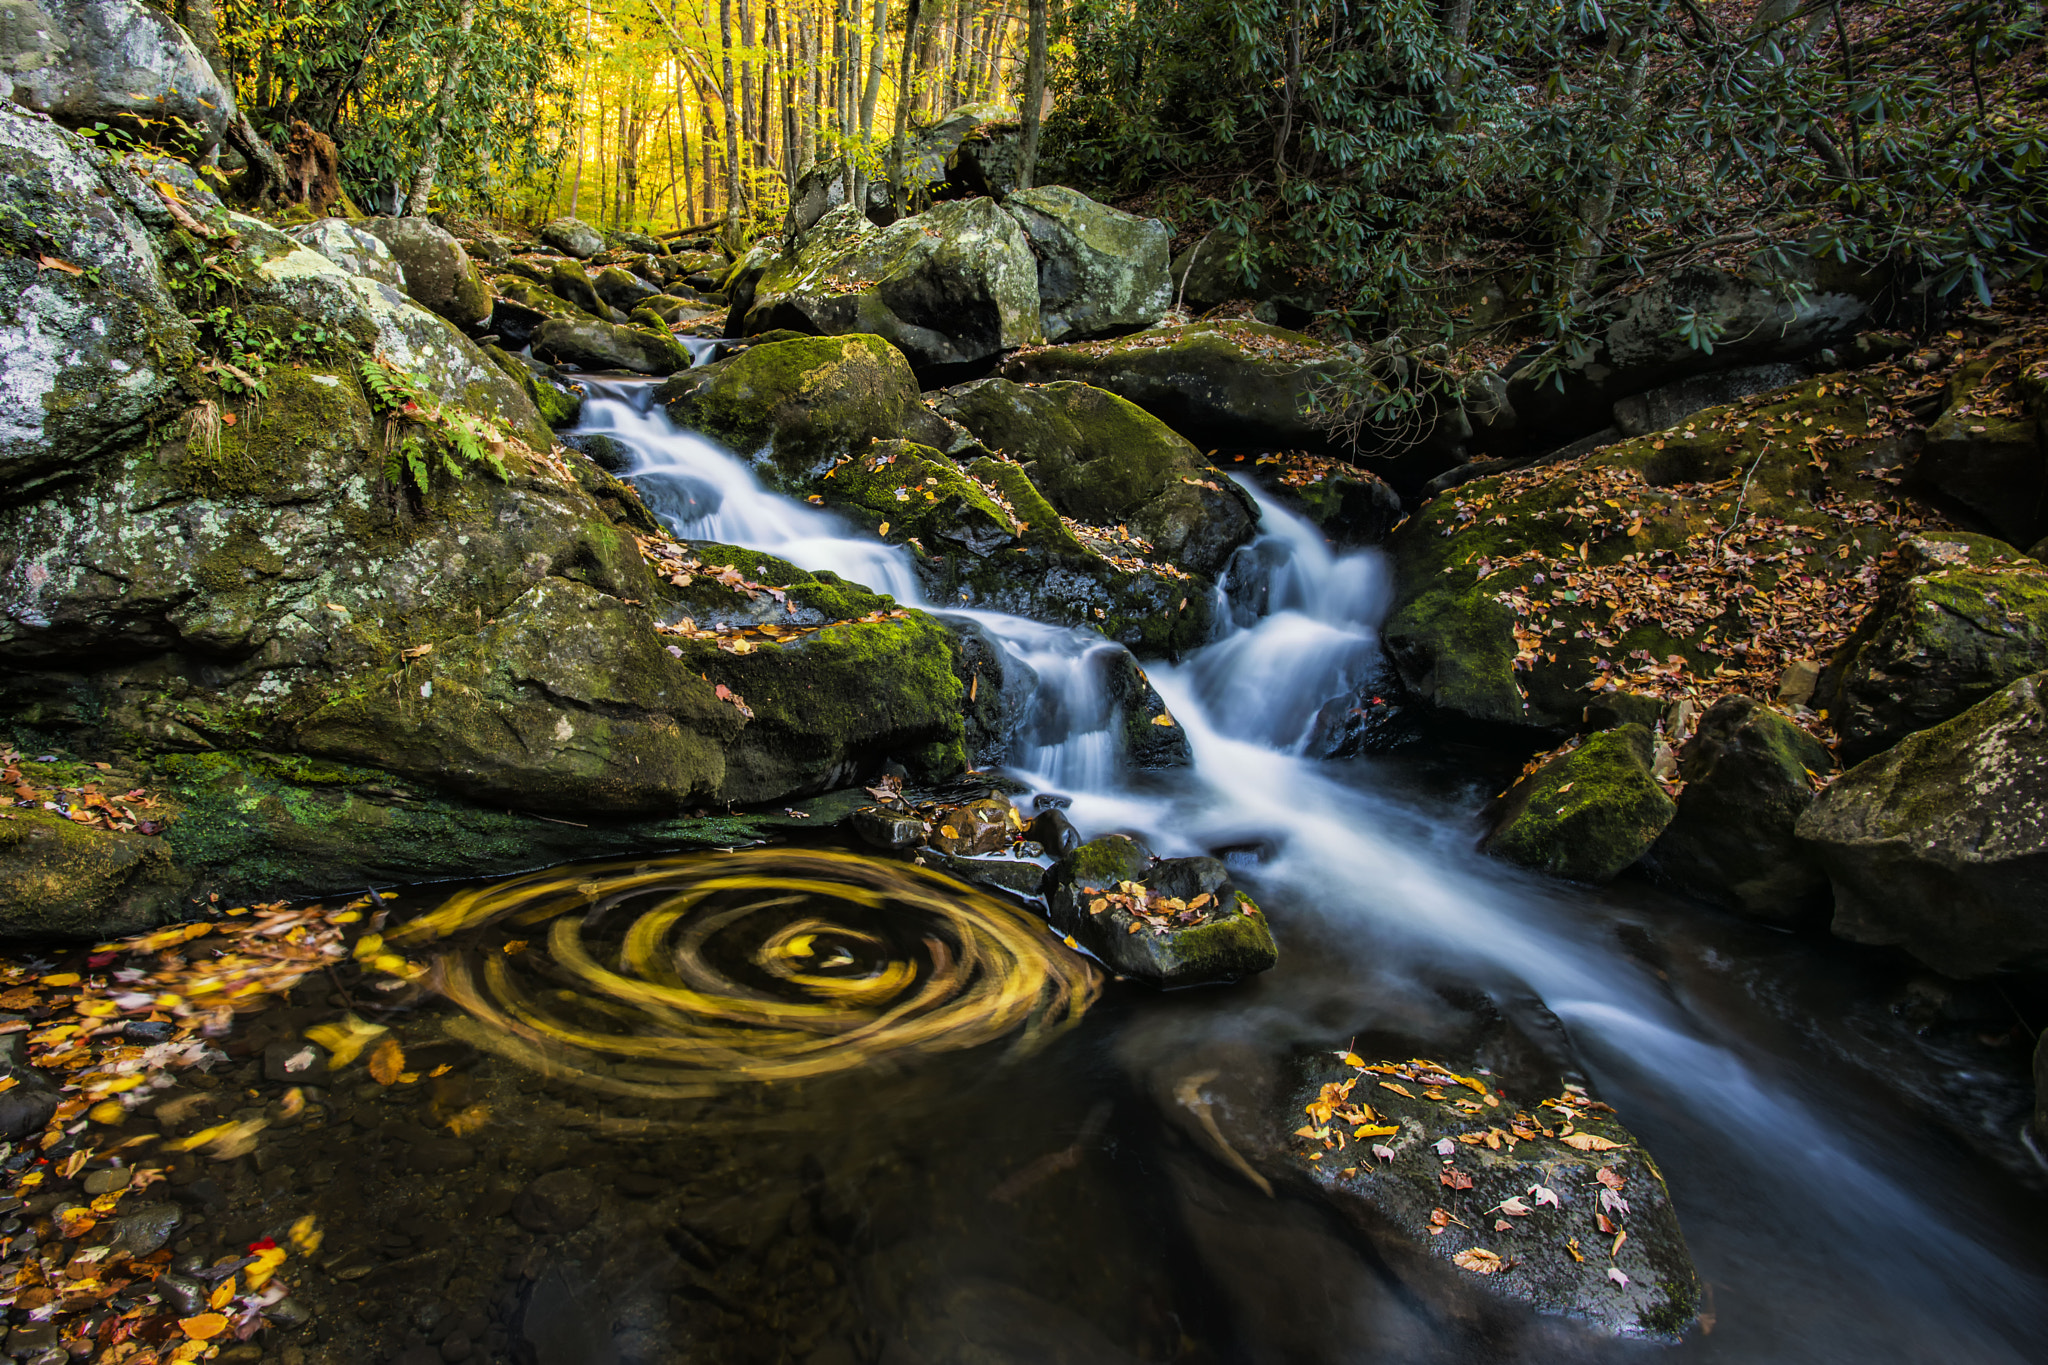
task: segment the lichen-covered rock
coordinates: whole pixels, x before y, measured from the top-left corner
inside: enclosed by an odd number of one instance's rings
[[[1037,257],[1041,327],[1046,340],[1054,343],[1152,327],[1173,304],[1167,271],[1170,235],[1163,222],[1117,211],[1063,186],[1015,191],[1004,200],[1003,209],[1021,224]]]
[[[193,877],[175,862],[163,841],[152,836],[87,829],[58,814],[27,810],[10,812],[0,831],[0,938],[83,937],[138,932],[177,915]]]
[[[1852,768],[1827,788],[1798,822],[1797,835],[1822,860],[1835,891],[1834,933],[1857,942],[1898,946],[1938,971],[1960,978],[2047,964],[2048,960],[2048,784],[2048,674],[2036,672],[1944,723],[1908,736],[1892,748]]]
[[[195,333],[170,296],[144,219],[153,199],[135,177],[78,138],[40,117],[0,102],[0,242],[0,283],[11,303],[0,328],[0,484],[18,491],[61,476],[143,429],[148,417],[176,390],[178,371],[192,361]],[[62,261],[78,270],[41,268],[38,256]],[[154,201],[154,214],[168,224],[161,201]]]
[[[1063,382],[1031,387],[989,378],[950,389],[935,406],[938,413],[967,429],[984,445],[1024,463],[1031,481],[1059,511],[1089,525],[1109,526],[1130,522],[1160,555],[1194,573],[1217,574],[1233,550],[1251,538],[1256,526],[1256,509],[1235,485],[1217,475],[1193,446],[1131,402],[1084,384]]]
[[[1949,383],[1948,407],[1927,431],[1924,445],[1911,469],[1914,481],[1968,508],[2007,541],[2026,546],[2048,532],[2048,384],[2037,378],[2012,373],[2017,363],[2007,357],[1977,361],[1963,367]]]
[[[666,332],[628,326],[619,326],[593,318],[545,320],[535,331],[530,344],[535,357],[547,363],[572,366],[585,370],[619,370],[664,377],[691,366],[690,354]]]
[[[214,145],[235,113],[235,99],[180,25],[138,0],[17,0],[0,13],[0,97],[73,126],[145,118],[160,120],[181,119]]]
[[[558,430],[575,424],[580,418],[583,405],[583,394],[563,380],[545,363],[524,361],[495,345],[486,344],[483,349],[498,367],[520,385],[548,425]]]
[[[700,432],[739,453],[764,458],[771,479],[788,487],[822,473],[837,460],[865,449],[872,440],[897,438],[921,405],[915,378],[900,352],[876,337],[856,336],[793,339],[754,345],[731,357],[675,376],[660,388],[657,397],[678,425]]]
[[[1110,835],[1087,843],[1056,861],[1045,875],[1043,891],[1054,926],[1079,941],[1118,973],[1169,988],[1230,982],[1271,968],[1277,961],[1277,949],[1262,911],[1235,886],[1224,863],[1206,856],[1153,862],[1144,845],[1126,835]]]
[[[1821,680],[1816,706],[1827,705],[1841,730],[1843,754],[1853,762],[1888,748],[1906,735],[1953,717],[2021,677],[2048,667],[2048,567],[2000,541],[1964,533],[1927,533],[1904,538],[1875,607],[1836,655]]]
[[[329,217],[288,231],[287,235],[296,242],[317,252],[346,271],[403,290],[406,286],[405,272],[391,248],[377,236],[356,227],[342,219]]]
[[[1691,1325],[1701,1306],[1698,1281],[1668,1188],[1655,1162],[1609,1108],[1576,1085],[1561,1085],[1555,1093],[1506,1089],[1491,1075],[1463,1075],[1428,1059],[1373,1061],[1348,1053],[1334,1066],[1324,1058],[1306,1064],[1283,1121],[1295,1126],[1283,1164],[1288,1175],[1309,1181],[1349,1218],[1471,1288],[1552,1315],[1574,1318],[1613,1336],[1676,1342]]]
[[[1073,380],[1112,392],[1146,410],[1201,448],[1254,443],[1266,446],[1322,448],[1328,434],[1307,417],[1306,398],[1321,376],[1348,363],[1335,349],[1297,333],[1255,322],[1228,321],[1160,327],[1113,340],[1075,343],[1025,350],[1005,361],[1000,375],[1021,384]]]
[[[1679,775],[1684,783],[1674,819],[1657,840],[1650,855],[1654,870],[1686,891],[1760,921],[1788,925],[1807,921],[1826,900],[1827,879],[1812,854],[1793,837],[1798,819],[1813,802],[1816,781],[1829,773],[1833,762],[1825,746],[1787,718],[1748,697],[1728,697],[1710,707],[1684,751]]]
[[[606,249],[606,243],[601,233],[578,218],[565,217],[552,220],[541,228],[538,235],[544,243],[580,260],[598,255]]]
[[[426,308],[462,328],[474,330],[490,319],[492,295],[479,269],[453,236],[427,219],[416,217],[378,217],[368,220],[367,231],[383,242],[402,268],[407,293]]]
[[[1424,502],[1388,541],[1398,592],[1382,636],[1404,685],[1440,716],[1470,723],[1564,731],[1580,726],[1588,703],[1633,690],[1653,692],[1674,667],[1695,678],[1751,670],[1760,689],[1787,659],[1830,648],[1876,594],[1877,561],[1914,518],[1881,496],[1891,487],[1863,475],[1899,469],[1907,440],[1883,414],[1887,393],[1878,380],[1835,375],[1697,414],[1677,429],[1611,444],[1572,459],[1474,480]],[[1807,611],[1809,624],[1788,632],[1778,601],[1787,592],[1827,608]],[[1723,481],[1748,479],[1738,506]]]
[[[1596,734],[1517,783],[1508,793],[1486,846],[1493,855],[1567,879],[1596,882],[1609,880],[1639,860],[1671,822],[1677,807],[1651,774],[1655,739],[1646,726],[1630,724]]]
[[[920,367],[981,362],[1033,340],[1038,330],[1037,266],[1021,228],[990,199],[945,202],[923,214],[879,229],[848,207],[836,208],[807,235],[795,257],[774,255],[756,280],[734,283],[731,333],[745,336],[782,328],[826,336],[866,333],[882,336]]]

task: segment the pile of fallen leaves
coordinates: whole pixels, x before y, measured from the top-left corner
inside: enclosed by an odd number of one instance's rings
[[[360,920],[368,900],[335,912],[278,903],[225,910],[220,917],[97,947],[75,971],[52,972],[32,965],[0,964],[0,1033],[25,1034],[28,1067],[0,1077],[0,1089],[47,1093],[51,1114],[42,1133],[0,1150],[6,1202],[29,1227],[0,1241],[0,1305],[55,1328],[58,1343],[75,1358],[90,1356],[109,1365],[159,1365],[212,1358],[221,1345],[253,1336],[270,1317],[291,1317],[282,1270],[290,1252],[266,1238],[212,1265],[165,1280],[172,1258],[162,1235],[124,1221],[124,1200],[140,1204],[163,1175],[161,1155],[191,1150],[225,1160],[249,1151],[268,1118],[222,1123],[170,1141],[153,1132],[124,1133],[126,1120],[174,1083],[177,1072],[208,1069],[226,1057],[215,1045],[239,1014],[264,1008],[272,998],[350,958],[342,927]],[[320,1236],[309,1217],[295,1225],[288,1240],[304,1255],[318,1248]]]
[[[1277,466],[1278,481],[1285,487],[1303,488],[1332,479],[1343,478],[1357,479],[1370,477],[1354,466],[1342,460],[1300,451],[1281,451],[1248,456],[1240,453],[1232,458],[1234,462],[1241,463],[1250,458],[1258,466]]]
[[[1240,891],[1230,902],[1204,892],[1190,899],[1166,896],[1137,882],[1122,881],[1116,889],[1091,898],[1087,908],[1090,915],[1100,915],[1119,908],[1132,918],[1125,932],[1133,935],[1148,927],[1157,936],[1220,921],[1234,915],[1252,916],[1258,913],[1256,905]]]
[[[101,791],[98,781],[75,785],[37,785],[22,767],[23,762],[55,763],[55,755],[33,760],[12,749],[0,750],[0,783],[11,789],[17,808],[47,810],[89,829],[159,835],[166,824],[156,798],[140,787],[113,796]],[[110,770],[110,764],[96,763],[91,766],[102,771]],[[13,812],[0,810],[0,818],[15,819]]]
[[[733,565],[706,564],[689,547],[666,536],[634,536],[646,561],[671,585],[686,589],[700,577],[748,598],[768,597],[783,605],[787,613],[795,614],[799,609],[783,589],[749,580]],[[722,651],[743,657],[764,645],[796,641],[840,622],[796,625],[773,621],[717,623],[701,627],[693,617],[684,616],[673,622],[657,622],[654,627],[657,634],[715,643]],[[856,624],[871,624],[907,618],[908,610],[874,611],[851,621]],[[738,703],[743,714],[752,715],[743,703]],[[670,645],[670,651],[680,657],[681,649]],[[732,700],[721,687],[721,700]]]

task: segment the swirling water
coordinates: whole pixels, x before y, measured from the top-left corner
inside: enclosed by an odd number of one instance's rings
[[[1392,593],[1386,563],[1372,552],[1334,555],[1313,527],[1261,496],[1262,530],[1219,587],[1219,638],[1178,664],[1147,669],[1193,744],[1194,768],[1165,777],[1120,771],[1093,655],[1112,647],[1094,635],[985,612],[964,613],[1037,673],[1039,696],[1016,746],[1013,774],[1033,790],[1065,796],[1082,832],[1138,831],[1164,856],[1213,851],[1232,856],[1276,913],[1282,967],[1238,988],[1150,1000],[1096,1024],[1106,1039],[1093,1057],[1158,1095],[1203,1046],[1327,1047],[1357,1029],[1426,1009],[1416,982],[1451,980],[1541,1002],[1565,1034],[1571,1052],[1661,1161],[1707,1290],[1711,1323],[1676,1348],[1612,1347],[1540,1330],[1513,1340],[1473,1338],[1388,1292],[1388,1279],[1309,1211],[1262,1211],[1240,1191],[1191,1195],[1186,1166],[1161,1158],[1108,1217],[1141,1242],[1151,1232],[1183,1239],[1216,1298],[1206,1319],[1181,1306],[1174,1317],[1203,1360],[1569,1360],[1671,1348],[1689,1358],[1735,1361],[2017,1361],[2040,1358],[2048,1294],[2040,1202],[1871,1080],[1840,1024],[1862,960],[1729,921],[1644,886],[1594,893],[1519,873],[1474,852],[1476,792],[1396,759],[1323,762],[1304,753],[1319,708],[1357,693],[1380,661],[1376,628]],[[633,481],[680,537],[756,547],[927,606],[905,553],[854,534],[833,514],[763,490],[746,461],[668,423],[645,386],[594,382],[583,429],[610,433],[634,450]],[[1058,1348],[1090,1361],[1098,1330],[1100,1314]],[[1879,1065],[1938,1070],[1928,1059],[1891,1053]]]

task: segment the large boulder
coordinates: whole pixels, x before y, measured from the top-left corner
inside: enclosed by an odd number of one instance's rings
[[[1827,788],[1798,822],[1797,834],[1821,859],[1835,890],[1834,933],[1857,942],[1898,946],[1936,970],[1959,978],[2048,965],[2048,789],[2048,673],[2035,673],[1946,722],[1906,737],[1893,748],[1852,768]]]
[[[1137,330],[1155,325],[1172,305],[1172,290],[1167,274],[1170,234],[1163,222],[1117,211],[1063,186],[1017,190],[1004,200],[1003,209],[1021,224],[1037,257],[1041,328],[1046,341],[1054,343]]]
[[[287,232],[292,240],[317,252],[349,273],[379,282],[401,290],[406,287],[405,272],[398,259],[380,238],[339,218],[326,218]]]
[[[538,235],[545,244],[579,260],[585,260],[600,254],[607,248],[603,235],[594,228],[577,218],[565,217],[552,220],[541,228]]]
[[[1749,697],[1727,697],[1709,709],[1685,748],[1679,774],[1684,785],[1674,818],[1653,846],[1650,863],[1659,874],[1685,890],[1754,920],[1785,925],[1806,922],[1825,900],[1827,878],[1810,852],[1793,837],[1798,819],[1813,802],[1816,785],[1832,768],[1827,748],[1793,721]]]
[[[1969,510],[2004,539],[2027,546],[2048,532],[2048,381],[2022,373],[2016,360],[2001,357],[1966,364],[1950,381],[1947,408],[1927,431],[1924,446],[1912,468],[1913,480]]]
[[[2048,667],[2048,566],[1997,540],[1963,533],[1926,533],[1905,537],[1881,587],[1877,605],[1836,654],[1820,684],[1820,697],[1839,727],[1843,754],[1853,761],[1875,754],[1911,733],[1953,717],[2025,675]]]
[[[935,411],[966,429],[985,446],[1022,462],[1031,480],[1059,512],[1092,526],[1132,525],[1160,554],[1191,572],[1213,576],[1256,529],[1256,509],[1237,486],[1217,475],[1193,445],[1132,403],[1083,383],[1061,382],[1028,387],[1001,379],[987,379],[952,388],[935,404]]]
[[[1578,746],[1555,757],[1517,783],[1505,796],[1486,851],[1512,862],[1572,880],[1606,882],[1640,860],[1675,817],[1676,806],[1653,775],[1656,739],[1647,726],[1631,724],[1594,734]]]
[[[209,145],[218,143],[227,124],[235,117],[235,99],[180,25],[137,0],[12,0],[0,13],[0,98],[74,126],[129,120],[181,120],[196,130]]]
[[[592,281],[597,296],[610,306],[630,314],[634,308],[646,301],[659,295],[660,289],[632,272],[617,266],[607,266]]]
[[[195,333],[170,295],[149,226],[170,225],[167,206],[122,166],[42,117],[0,102],[0,238],[9,249],[0,255],[0,284],[12,301],[6,321],[0,321],[0,485],[18,491],[64,475],[142,429],[149,418],[176,390],[178,372],[193,362]]]
[[[1209,232],[1171,262],[1171,281],[1177,305],[1197,314],[1231,301],[1248,299],[1254,302],[1253,316],[1259,321],[1297,327],[1306,325],[1331,302],[1328,288],[1308,277],[1289,258],[1289,250],[1269,234],[1259,233],[1248,238],[1231,230],[1217,229]]]
[[[830,468],[835,461],[865,449],[872,440],[898,438],[922,407],[915,378],[899,350],[870,335],[794,339],[754,345],[728,358],[674,376],[656,394],[676,424],[700,432],[739,453],[763,459],[775,481],[791,488]]]
[[[668,332],[614,324],[593,318],[549,319],[534,329],[530,344],[535,358],[550,364],[569,365],[582,370],[620,370],[662,377],[691,367],[691,356]]]
[[[0,829],[0,938],[69,938],[137,932],[178,915],[193,874],[179,867],[162,839],[140,833],[87,829],[60,814],[38,811],[10,811]]]
[[[1891,485],[1866,476],[1899,470],[1911,437],[1886,411],[1890,395],[1879,380],[1835,375],[1697,414],[1680,428],[1611,444],[1577,457],[1473,480],[1424,502],[1387,543],[1395,565],[1396,599],[1382,636],[1406,688],[1443,717],[1470,723],[1567,731],[1582,725],[1588,704],[1634,694],[1677,696],[1692,681],[1714,678],[1717,690],[1770,694],[1786,664],[1832,651],[1875,599],[1880,557],[1921,515],[1890,500]]]
[[[1091,841],[1059,859],[1044,875],[1044,891],[1052,924],[1084,945],[1119,974],[1168,988],[1225,983],[1271,968],[1277,961],[1277,950],[1264,914],[1231,880],[1228,868],[1216,858],[1200,857],[1153,861],[1143,843],[1120,833]]]
[[[915,366],[940,366],[979,363],[1034,340],[1038,330],[1037,266],[1021,227],[991,199],[973,199],[942,204],[923,214],[878,229],[849,207],[837,208],[818,223],[794,255],[775,254],[756,279],[735,279],[731,333],[748,336],[781,328],[823,336],[870,332],[902,349]]]
[[[1614,402],[1695,375],[1802,359],[1844,340],[1866,325],[1885,283],[1883,276],[1837,264],[1827,257],[1797,256],[1782,274],[1756,269],[1742,275],[1706,265],[1686,268],[1627,297],[1587,355],[1550,370],[1527,365],[1509,375],[1509,399],[1525,431],[1560,442],[1610,426]],[[1717,337],[1711,350],[1696,349],[1687,338],[1686,319]]]
[[[999,374],[1020,384],[1076,380],[1112,392],[1148,411],[1202,448],[1255,444],[1265,447],[1324,447],[1329,435],[1308,416],[1308,395],[1327,375],[1345,366],[1345,358],[1335,349],[1302,335],[1256,322],[1231,321],[1156,328],[1116,339],[1028,349],[1006,360]]]
[[[403,271],[407,293],[424,307],[462,328],[475,330],[488,321],[492,310],[492,295],[482,275],[461,244],[450,233],[421,217],[381,217],[368,220],[367,231],[386,244]]]

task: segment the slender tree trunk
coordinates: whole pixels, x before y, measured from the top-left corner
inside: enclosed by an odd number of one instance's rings
[[[462,0],[455,30],[431,105],[432,113],[420,164],[415,175],[408,202],[408,212],[413,215],[426,214],[437,176],[448,116],[447,102],[460,81],[466,56],[465,49],[474,25],[477,0]]]
[[[672,79],[675,87],[676,118],[681,149],[684,196],[688,204],[688,215],[693,223],[697,220],[698,207],[691,162],[685,81],[679,57],[671,54]]]
[[[756,44],[751,0],[737,0],[741,51],[739,64],[740,122],[749,165],[757,167],[760,160],[760,151],[755,134],[756,112],[755,89],[755,62],[753,54]]]
[[[664,110],[663,128],[669,171],[669,188],[676,225],[679,232],[684,228],[683,213],[684,206],[683,193],[678,187],[675,147],[675,138]],[[677,121],[680,122],[681,106],[679,101],[676,108]]]
[[[943,26],[943,11],[924,25],[923,35],[918,44],[915,73],[909,78],[905,88],[915,88],[915,98],[912,105],[913,114],[929,115],[932,92],[932,74],[939,47],[939,34]]]
[[[860,113],[860,131],[864,140],[872,138],[875,114],[886,62],[886,44],[888,17],[888,0],[874,0],[869,49],[870,60]]]
[[[945,101],[941,113],[963,102],[962,89],[967,57],[970,0],[956,0],[955,16],[951,33]]]
[[[1646,14],[1619,54],[1626,64],[1614,108],[1624,111],[1624,124],[1617,129],[1607,171],[1598,189],[1582,198],[1569,275],[1570,295],[1574,301],[1583,298],[1605,249],[1621,180],[1629,171],[1642,126],[1641,105],[1654,36],[1667,5],[1660,0]]]
[[[1441,88],[1434,125],[1439,133],[1449,133],[1455,130],[1457,122],[1457,99],[1466,79],[1464,55],[1469,44],[1470,25],[1473,11],[1473,0],[1443,0],[1439,9],[1441,27],[1453,55],[1439,77]]]
[[[1045,90],[1047,51],[1047,0],[1029,0],[1027,42],[1027,57],[1023,92],[1022,131],[1018,185],[1021,190],[1034,186],[1041,133],[1042,111]]]
[[[889,163],[890,204],[899,215],[911,212],[906,193],[904,167],[909,119],[913,101],[912,70],[922,0],[908,0],[899,68],[899,81]]]
[[[726,190],[725,231],[728,247],[736,251],[740,244],[741,185],[738,146],[738,124],[729,94],[724,103],[724,127],[726,170]],[[725,91],[730,92],[734,87],[732,44],[732,0],[719,0],[720,35],[722,52],[722,77]]]
[[[803,14],[799,22],[799,43],[802,61],[802,70],[799,81],[801,91],[798,159],[797,176],[807,173],[817,161],[821,90],[819,66],[820,47],[817,18],[814,10]]]

